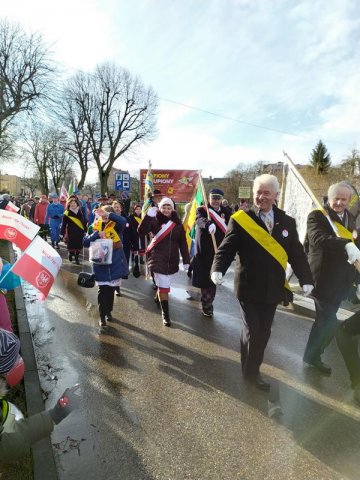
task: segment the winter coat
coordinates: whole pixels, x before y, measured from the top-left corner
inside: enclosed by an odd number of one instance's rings
[[[93,263],[93,271],[95,275],[95,280],[101,282],[109,282],[127,276],[129,273],[128,264],[122,247],[113,250],[111,265],[101,265]],[[115,228],[120,237],[126,225],[126,219],[123,217],[110,212],[109,219],[117,224]],[[94,231],[89,227],[89,232],[84,238],[83,243],[85,247],[89,247],[90,243],[100,238],[99,231]]]
[[[85,233],[85,229],[83,215],[80,207],[76,215],[72,210],[66,210],[64,213],[60,234],[60,235],[64,236],[67,232],[67,246],[68,250],[81,250],[83,246],[83,238]],[[83,228],[81,228],[70,218],[74,218],[79,220],[83,226]]]
[[[183,264],[190,264],[190,259],[184,229],[175,211],[173,211],[170,218],[158,211],[155,217],[145,216],[138,228],[138,232],[140,236],[146,235],[151,232],[152,234],[156,235],[164,224],[171,220],[176,223],[175,227],[147,254],[147,261],[149,269],[153,272],[168,275],[176,273],[179,269],[179,249],[183,260]]]
[[[126,222],[125,227],[122,232],[121,238],[122,238],[124,251],[125,255],[128,260],[130,256],[131,244],[131,228],[129,218],[125,215],[125,211],[121,216],[125,219]]]
[[[27,202],[22,205],[20,212],[21,215],[28,219],[30,218],[30,213],[32,205],[32,203]]]
[[[0,458],[2,462],[9,462],[20,459],[29,453],[32,445],[41,439],[50,435],[54,428],[54,424],[48,411],[43,411],[27,418],[20,419],[19,421],[15,422],[14,431],[9,433],[0,433]]]
[[[134,213],[129,216],[130,232],[131,250],[134,252],[141,250],[144,251],[145,249],[145,236],[143,235],[139,235],[138,231],[139,223],[136,219],[137,218],[139,219]],[[141,219],[140,219],[140,223],[141,223]]]
[[[41,200],[36,205],[34,215],[34,222],[38,225],[42,225],[46,224],[46,213],[49,203],[50,202],[46,201]]]
[[[64,212],[64,207],[59,203],[53,203],[49,204],[47,209],[45,221],[46,224],[56,223],[61,223]]]
[[[315,283],[313,295],[320,300],[339,303],[349,295],[352,284],[356,281],[359,283],[354,266],[348,263],[348,257],[345,248],[346,243],[350,242],[350,240],[337,237],[324,214],[319,210],[314,210],[308,215],[307,223],[308,259]],[[333,209],[327,208],[329,214],[331,219],[347,227],[350,232],[356,232],[355,220],[350,212],[346,211],[343,223]],[[359,239],[355,242],[359,248]]]
[[[192,261],[193,272],[192,285],[198,288],[207,288],[214,285],[211,280],[210,276],[210,272],[215,253],[213,242],[211,236],[208,231],[208,227],[213,221],[208,219],[207,212],[205,207],[198,207],[196,214],[195,252],[196,253]],[[225,234],[218,226],[214,235],[217,247],[219,246],[223,239]],[[224,219],[226,224],[227,224],[230,218],[227,211],[221,206],[219,211],[217,213]],[[208,205],[209,210],[213,209]]]
[[[239,300],[256,303],[277,304],[283,301],[287,303],[292,300],[292,293],[284,287],[285,281],[285,272],[280,263],[240,226],[232,216],[225,236],[214,258],[212,270],[225,274],[237,254],[239,258],[238,266],[235,271],[235,280],[237,284],[237,296]],[[288,256],[288,261],[291,266],[301,285],[308,284],[313,284],[312,276],[303,246],[299,240],[295,220],[273,205],[274,217],[274,225],[271,236],[284,248]],[[256,207],[246,213],[262,228],[267,231],[265,224],[259,216],[259,211]]]
[[[31,206],[30,209],[29,216],[29,220],[33,221],[35,224],[35,210],[37,205],[38,204],[34,202]]]

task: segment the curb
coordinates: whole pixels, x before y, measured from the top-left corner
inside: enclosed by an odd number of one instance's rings
[[[42,396],[42,392],[40,384],[30,328],[27,315],[22,286],[14,290],[16,311],[18,324],[18,328],[21,345],[21,354],[25,363],[24,383],[28,416],[31,416],[44,410],[45,408]],[[33,470],[34,480],[58,480],[57,471],[50,436],[39,441],[32,446]],[[14,264],[15,258],[15,254],[9,243],[10,257],[10,262]]]

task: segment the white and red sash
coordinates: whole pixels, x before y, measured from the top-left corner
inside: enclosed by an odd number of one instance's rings
[[[225,235],[227,228],[227,226],[224,219],[217,213],[211,208],[209,208],[209,213],[212,220],[213,220],[217,227],[219,227],[223,232]]]
[[[170,220],[165,224],[163,224],[161,228],[157,234],[153,237],[149,245],[146,250],[146,254],[150,251],[160,242],[172,231],[176,224],[172,221]]]

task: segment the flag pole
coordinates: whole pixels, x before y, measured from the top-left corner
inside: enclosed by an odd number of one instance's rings
[[[200,182],[200,186],[201,188],[206,210],[207,214],[208,220],[212,220],[211,219],[208,206],[207,203],[207,197],[202,179],[201,172],[200,170],[198,180]],[[214,234],[211,234],[211,235],[214,251],[216,253],[218,249],[217,246]]]
[[[290,168],[302,186],[307,192],[311,198],[316,207],[320,210],[327,219],[336,236],[340,237],[339,232],[335,224],[330,217],[328,213],[321,204],[310,188],[306,181],[298,171],[295,165],[292,160],[284,150],[283,153]],[[360,272],[360,262],[358,260],[354,264],[355,269]]]

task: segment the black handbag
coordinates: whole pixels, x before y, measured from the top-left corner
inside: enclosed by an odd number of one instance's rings
[[[77,284],[80,286],[84,288],[93,288],[95,285],[95,274],[82,271],[78,274]],[[85,261],[85,250],[83,247],[83,258]]]
[[[79,286],[86,288],[90,288],[94,287],[95,283],[95,275],[90,273],[84,272],[80,272],[78,276],[78,278],[77,282]]]

